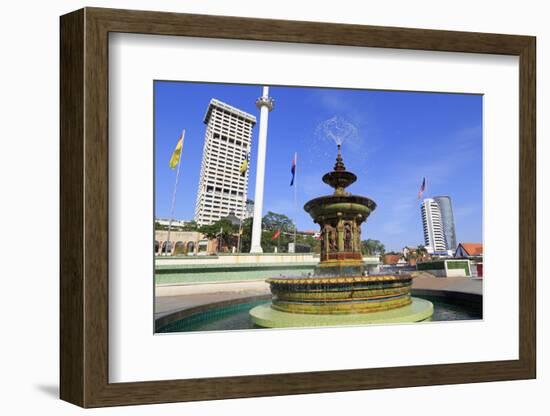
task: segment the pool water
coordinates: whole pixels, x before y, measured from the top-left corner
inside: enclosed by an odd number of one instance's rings
[[[214,331],[237,330],[251,329],[260,328],[253,324],[249,316],[249,310],[256,306],[271,302],[264,300],[237,304],[199,313],[173,322],[159,329],[157,332],[162,333],[184,332],[197,331]],[[434,313],[430,321],[482,320],[481,305],[462,303],[454,303],[437,297],[421,296],[424,299],[431,301],[434,306]]]

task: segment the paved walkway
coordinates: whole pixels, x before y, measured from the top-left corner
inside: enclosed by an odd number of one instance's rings
[[[269,285],[263,280],[219,283],[175,285],[157,285],[155,289],[155,319],[167,315],[185,309],[210,303],[236,299],[244,297],[270,295]],[[425,273],[419,273],[413,281],[413,289],[463,292],[482,295],[482,280],[472,279],[461,277],[437,278]]]
[[[263,280],[219,283],[184,285],[157,285],[155,289],[155,319],[175,312],[180,310],[211,303],[253,296],[270,295],[269,285]]]
[[[421,273],[413,281],[413,289],[448,291],[459,292],[482,295],[482,279],[472,279],[464,277],[457,277],[437,278],[431,276],[427,277],[428,273]]]

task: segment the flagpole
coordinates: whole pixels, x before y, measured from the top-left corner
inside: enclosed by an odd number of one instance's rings
[[[428,186],[427,179],[425,176],[425,191],[428,196],[427,188]]]
[[[294,183],[294,198],[295,218],[294,239],[294,254],[296,254],[296,247],[297,227],[297,216],[298,212],[297,207],[297,171],[298,173],[297,164],[297,152],[295,152],[295,162]]]
[[[237,246],[237,252],[240,253],[241,251],[242,229],[243,217],[245,216],[246,210],[245,192],[243,192],[243,200],[242,211],[240,217],[239,230]]]
[[[239,230],[238,240],[237,245],[237,252],[239,253],[241,252],[242,236],[242,225],[244,217],[247,213],[246,209],[247,195],[247,186],[243,187],[242,210],[240,217]],[[243,162],[241,165],[241,173],[245,178],[245,182],[248,186],[246,179],[246,175],[248,170],[249,157],[250,155],[249,148],[247,148],[247,153]],[[246,161],[246,169],[242,172],[243,165]]]
[[[166,249],[170,244],[170,240],[171,228],[174,215],[176,197],[180,171],[181,161],[181,154],[183,150],[183,142],[182,144],[182,148],[180,152],[180,156],[178,162],[175,181],[173,191],[171,207],[167,236]],[[185,128],[182,133],[182,140],[184,140],[185,134]]]
[[[244,214],[241,214],[240,219],[238,235],[237,249],[237,253],[240,253],[241,238],[242,230],[242,218]]]

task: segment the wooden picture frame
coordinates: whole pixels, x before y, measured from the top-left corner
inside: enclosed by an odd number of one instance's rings
[[[62,399],[83,407],[93,407],[327,392],[536,378],[536,181],[535,108],[536,39],[529,36],[506,35],[305,22],[93,8],[86,8],[62,16],[60,22],[61,110],[60,291],[60,395]],[[509,55],[518,56],[520,69],[519,92],[520,145],[519,228],[519,359],[515,360],[330,371],[127,383],[108,383],[108,171],[108,36],[110,32],[286,42]]]

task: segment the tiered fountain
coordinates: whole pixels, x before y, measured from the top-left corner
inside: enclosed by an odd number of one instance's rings
[[[293,327],[347,325],[381,323],[414,322],[428,320],[433,312],[433,305],[425,300],[411,297],[412,276],[406,274],[392,275],[367,275],[366,269],[361,250],[361,225],[376,207],[375,202],[366,197],[351,194],[344,189],[357,180],[356,175],[346,170],[341,154],[341,145],[338,143],[338,153],[333,171],[326,173],[321,180],[335,189],[333,194],[316,198],[306,203],[304,208],[320,227],[321,239],[320,262],[311,277],[284,277],[267,279],[272,293],[272,305],[263,305],[253,308],[250,312],[251,318],[256,325],[264,327]]]

